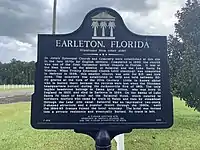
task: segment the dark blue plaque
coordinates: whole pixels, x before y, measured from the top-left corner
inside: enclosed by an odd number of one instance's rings
[[[75,32],[68,34],[58,34],[54,35],[48,34],[38,34],[38,54],[36,66],[36,71],[35,90],[32,96],[31,121],[31,125],[37,129],[88,129],[93,130],[101,128],[109,130],[117,130],[120,128],[168,128],[172,126],[173,122],[173,109],[172,96],[170,92],[167,53],[167,38],[164,36],[148,36],[135,34],[128,30],[119,14],[115,11],[109,8],[98,8],[89,12],[86,16],[81,26]]]

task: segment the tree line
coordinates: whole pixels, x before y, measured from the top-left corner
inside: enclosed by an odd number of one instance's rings
[[[0,62],[0,84],[34,84],[35,68],[35,63],[34,61],[28,62],[18,60],[14,59],[13,59],[8,63],[4,63]]]

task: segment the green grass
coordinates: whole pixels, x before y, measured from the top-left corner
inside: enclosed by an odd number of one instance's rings
[[[94,141],[89,137],[85,135],[81,134],[77,134],[70,130],[52,131],[42,130],[38,130],[32,129],[29,123],[30,115],[30,103],[18,103],[12,104],[0,105],[0,150],[94,150]],[[175,119],[173,127],[169,129],[157,130],[147,130],[149,129],[141,130],[134,130],[131,133],[125,134],[125,146],[126,150],[200,150],[200,114],[192,109],[186,107],[182,101],[175,99],[174,102],[175,106],[174,111],[175,115]],[[113,149],[116,149],[116,144],[113,140]]]
[[[174,101],[174,123],[173,127],[169,129],[157,130],[136,130],[129,134],[126,134],[126,139],[125,143],[127,150],[200,150],[200,133],[199,135],[200,129],[200,113],[197,112],[192,109],[185,106],[184,102],[179,100],[175,98]]]
[[[18,103],[14,104],[6,104],[0,105],[0,150],[93,150],[95,145],[93,139],[88,136],[83,134],[79,134],[75,133],[71,130],[60,130],[52,131],[54,130],[49,131],[45,130],[36,130],[31,127],[29,121],[30,123],[30,103]]]

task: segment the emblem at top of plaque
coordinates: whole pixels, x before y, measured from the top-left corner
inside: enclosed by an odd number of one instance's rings
[[[116,27],[115,21],[115,17],[111,16],[107,11],[103,11],[105,12],[102,12],[90,18],[92,18],[92,25],[91,25],[93,29],[93,34],[92,39],[115,39],[114,34],[114,30]]]

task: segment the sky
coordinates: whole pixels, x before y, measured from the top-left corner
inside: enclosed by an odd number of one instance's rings
[[[146,35],[160,35],[167,36],[174,33],[174,24],[176,21],[175,14],[177,10],[184,6],[186,0],[58,0],[57,9],[57,24],[56,33],[69,33],[75,30],[79,27],[83,20],[86,14],[91,10],[98,7],[108,7],[112,8],[118,12],[122,17],[127,27],[133,32],[137,34]],[[0,62],[8,62],[14,58],[18,60],[25,61],[36,61],[37,55],[37,35],[42,33],[47,34],[51,34],[52,30],[52,10],[53,0],[0,0]]]

